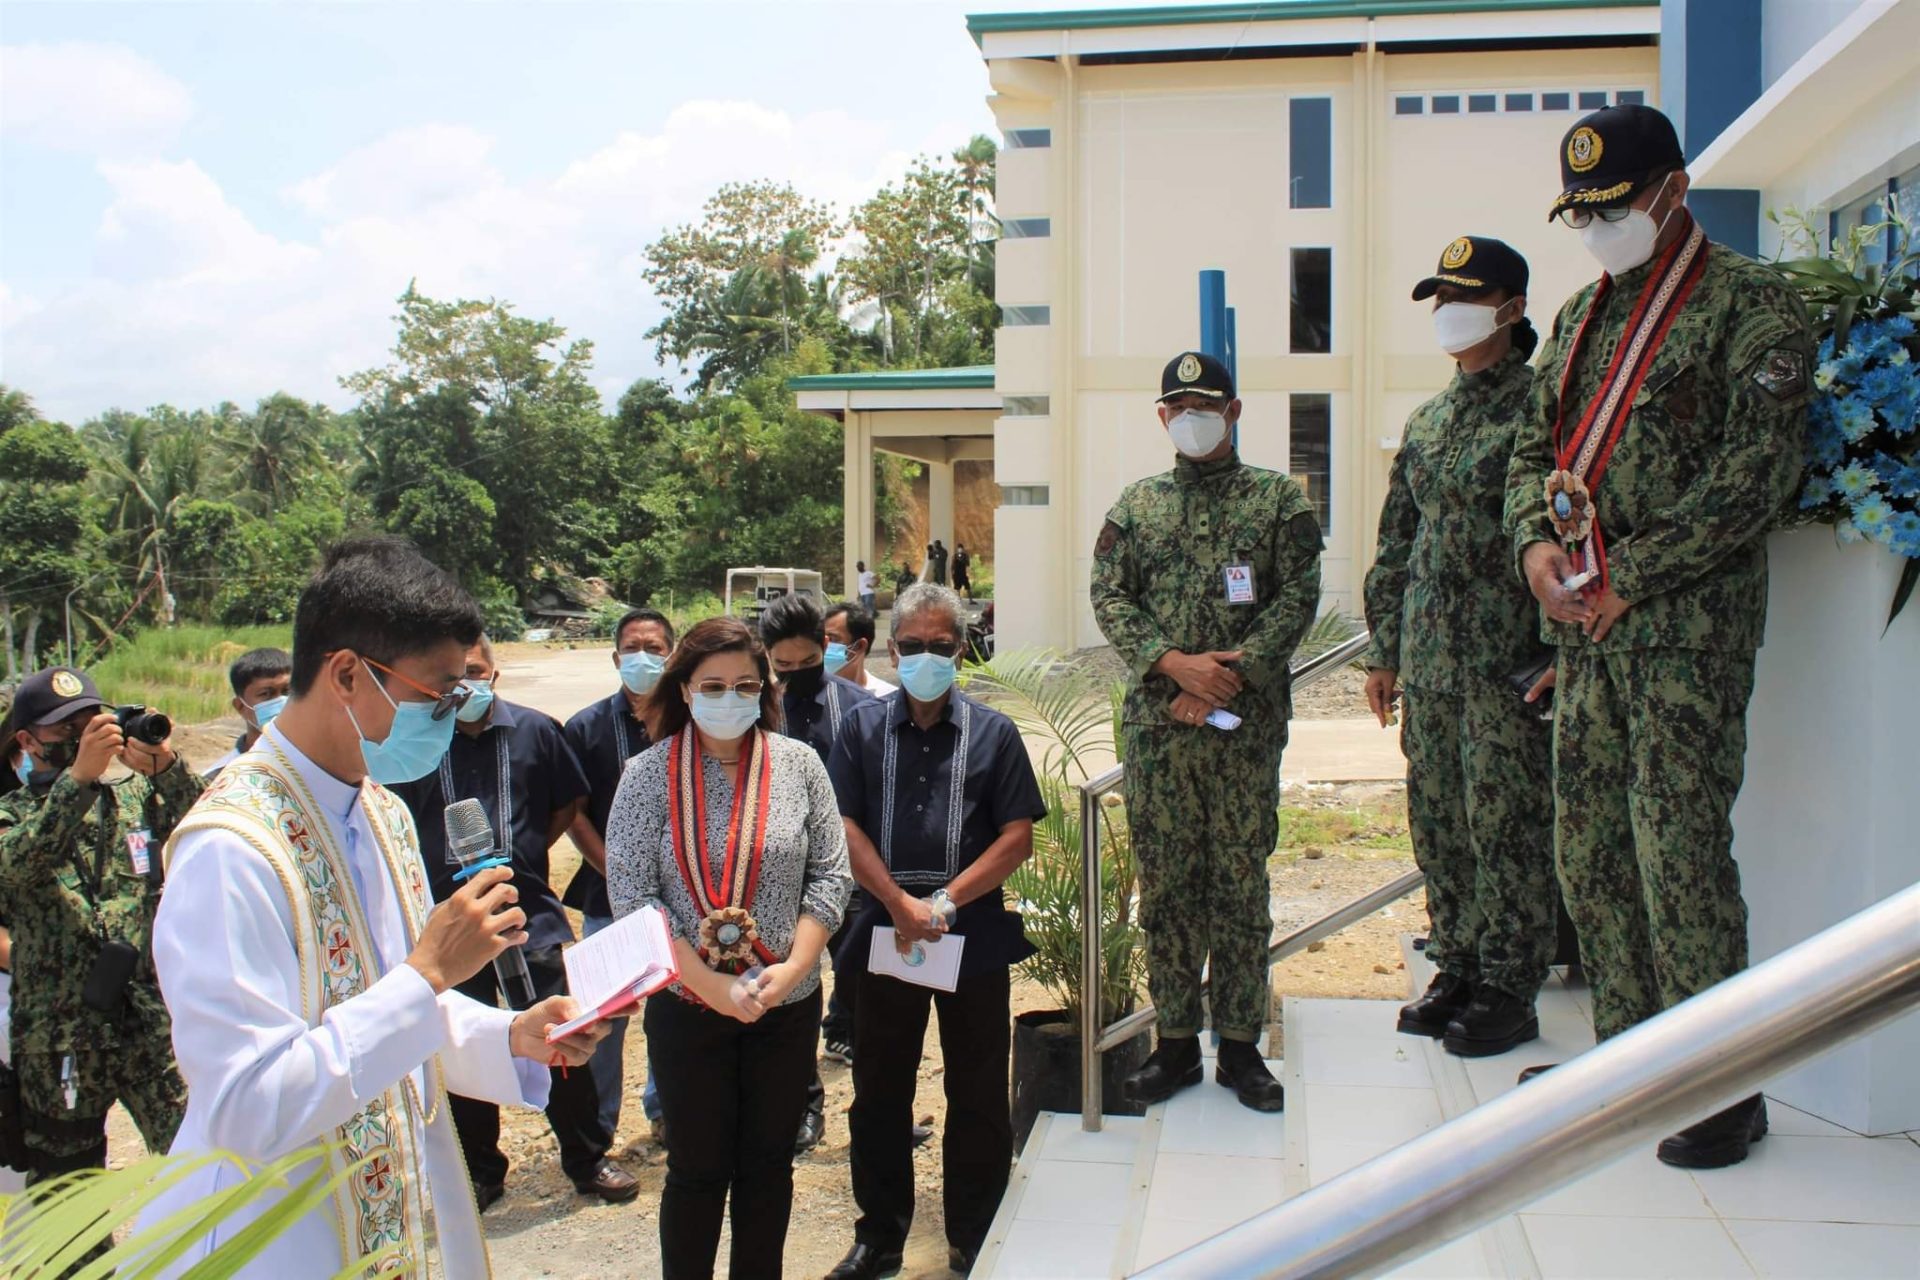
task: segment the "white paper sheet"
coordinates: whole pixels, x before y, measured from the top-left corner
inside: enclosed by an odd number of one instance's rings
[[[904,958],[897,950],[895,929],[883,926],[872,931],[869,972],[952,993],[956,988],[965,941],[964,936],[948,935],[935,942],[917,944]]]
[[[617,920],[614,924],[565,949],[563,956],[570,994],[584,1007],[581,1016],[550,1031],[548,1041],[558,1040],[617,1012],[674,982],[679,976],[665,914],[655,907],[645,907]]]

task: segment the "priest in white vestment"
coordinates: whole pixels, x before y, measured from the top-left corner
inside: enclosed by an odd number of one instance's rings
[[[352,1260],[381,1256],[417,1275],[487,1276],[485,1243],[445,1098],[448,1091],[505,1105],[544,1106],[553,1058],[581,1066],[604,1031],[599,1026],[549,1047],[544,1032],[577,1012],[572,999],[556,997],[520,1014],[485,1006],[451,989],[524,935],[506,868],[485,869],[438,909],[431,909],[410,816],[381,785],[438,763],[461,698],[464,652],[480,619],[460,588],[405,543],[373,539],[338,547],[302,596],[295,622],[293,700],[252,750],[228,767],[172,839],[152,947],[190,1100],[173,1152],[228,1151],[259,1165],[321,1141],[337,1144],[333,1167],[366,1160],[330,1203],[292,1225],[242,1274],[282,1280],[331,1276]],[[228,1162],[202,1169],[142,1214],[142,1229],[246,1176]],[[200,1242],[186,1261],[201,1258],[275,1201],[267,1196]]]

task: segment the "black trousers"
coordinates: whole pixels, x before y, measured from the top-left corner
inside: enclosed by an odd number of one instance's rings
[[[794,1137],[804,1111],[820,1022],[821,996],[817,989],[809,997],[771,1010],[751,1025],[664,992],[646,1001],[643,1026],[667,1124],[668,1166],[659,1210],[663,1280],[700,1280],[712,1276],[722,1224],[731,1202],[732,1230],[729,1275],[734,1280],[780,1276],[793,1192],[792,1171]]]
[[[563,1172],[574,1181],[591,1180],[611,1146],[612,1136],[601,1117],[599,1091],[592,1071],[584,1067],[564,1072],[554,1068],[546,1113],[561,1151]],[[497,1104],[449,1094],[450,1109],[471,1179],[478,1185],[502,1185],[510,1164],[499,1148],[499,1109]],[[560,946],[524,951],[537,1000],[566,993],[566,979]],[[498,983],[491,963],[456,989],[486,1005],[498,1005]]]
[[[849,955],[843,958],[842,949],[852,931],[854,923],[866,906],[866,896],[863,890],[855,889],[845,909],[843,922],[828,944],[827,953],[833,965],[834,985],[823,1022],[823,1029],[829,1039],[843,1039],[851,1044],[855,1030],[859,975],[866,970],[868,957],[864,951],[858,956]]]
[[[860,1212],[855,1238],[885,1252],[903,1248],[915,1209],[912,1146],[913,1102],[930,1009],[937,1015],[944,1063],[943,1081],[948,1108],[942,1143],[942,1192],[948,1242],[972,1254],[981,1248],[1008,1182],[1013,1150],[1009,1109],[1010,983],[1006,968],[962,977],[951,995],[864,971],[859,977],[853,1107],[850,1118],[852,1185]]]

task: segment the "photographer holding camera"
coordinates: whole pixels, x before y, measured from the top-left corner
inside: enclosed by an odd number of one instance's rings
[[[149,938],[161,892],[161,850],[171,830],[201,794],[203,784],[170,749],[168,718],[143,707],[107,708],[88,676],[68,668],[50,668],[30,676],[19,686],[11,716],[20,788],[0,798],[0,899],[8,903],[13,949],[12,1063],[19,1076],[29,1185],[72,1170],[106,1165],[106,1114],[116,1099],[127,1107],[152,1153],[168,1151],[185,1109],[185,1090],[173,1059],[170,1021],[154,976]],[[103,777],[115,762],[125,763],[134,776],[108,784]]]

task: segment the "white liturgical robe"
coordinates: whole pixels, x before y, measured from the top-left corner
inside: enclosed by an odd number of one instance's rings
[[[512,1013],[484,1006],[452,989],[437,996],[419,972],[404,963],[409,947],[399,891],[380,856],[358,788],[326,774],[271,725],[257,751],[274,744],[308,787],[349,866],[374,941],[378,977],[363,993],[327,1008],[316,1027],[304,1018],[294,917],[281,881],[269,864],[236,833],[203,829],[182,834],[172,851],[153,937],[154,963],[172,1019],[174,1048],[190,1100],[172,1152],[227,1151],[251,1162],[268,1162],[309,1144],[333,1139],[338,1126],[410,1074],[421,1097],[432,1098],[424,1064],[437,1053],[449,1092],[500,1104],[544,1107],[551,1077],[547,1065],[511,1057],[507,1040]],[[436,1270],[450,1278],[488,1275],[486,1252],[457,1137],[444,1104],[428,1125],[413,1125],[429,1185],[419,1190],[433,1215]],[[282,1235],[241,1274],[278,1280],[332,1276],[346,1264],[332,1207],[324,1205]],[[142,1228],[246,1176],[228,1162],[201,1170],[143,1213]],[[277,1198],[269,1196],[229,1220],[186,1257],[189,1264],[235,1234]]]

